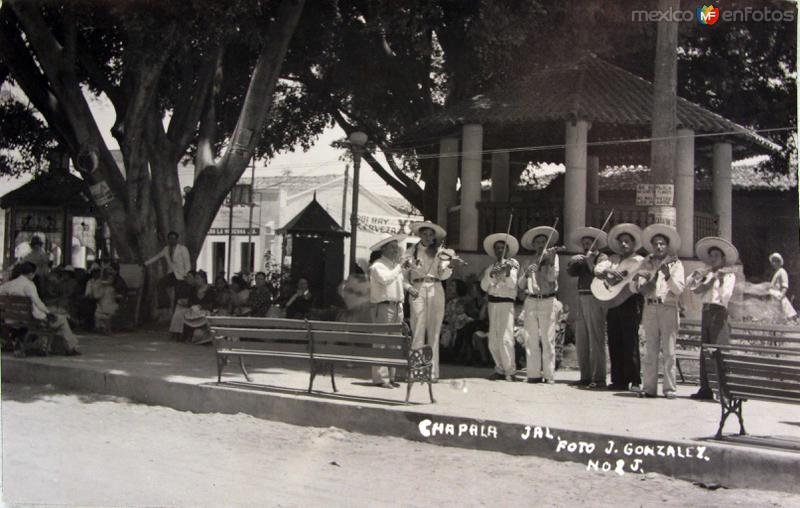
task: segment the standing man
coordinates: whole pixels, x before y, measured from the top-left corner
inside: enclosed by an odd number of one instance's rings
[[[515,381],[514,375],[516,370],[514,344],[514,304],[516,299],[519,264],[513,257],[519,251],[519,243],[513,236],[502,233],[496,233],[486,237],[483,246],[487,254],[495,258],[495,262],[485,269],[481,282],[481,287],[488,295],[488,307],[489,327],[488,346],[495,363],[495,372],[488,379],[497,380]]]
[[[419,348],[427,344],[431,346],[433,353],[433,383],[439,378],[439,341],[445,307],[445,296],[442,282],[452,275],[450,261],[439,257],[439,247],[446,234],[444,228],[431,222],[417,222],[411,225],[411,232],[421,240],[407,251],[406,256],[410,267],[407,273],[406,288],[410,297],[410,321],[413,337],[412,348]]]
[[[171,308],[174,308],[175,300],[176,286],[183,286],[187,274],[191,269],[191,258],[187,247],[178,243],[179,234],[174,231],[170,231],[167,236],[168,244],[156,255],[144,262],[145,267],[162,258],[166,259],[167,265],[167,272],[164,278],[160,282],[160,284],[167,287],[170,299]]]
[[[387,237],[373,245],[369,250],[376,252],[380,251],[381,257],[369,266],[369,278],[371,311],[373,323],[403,323],[403,315],[404,285],[403,268],[400,261],[402,251],[398,243],[405,241],[405,235],[396,235]],[[395,381],[395,368],[382,367],[372,367],[372,378],[373,384],[386,388],[393,388],[399,386]]]
[[[644,385],[640,396],[655,398],[657,394],[659,351],[663,359],[663,392],[666,398],[672,399],[676,398],[675,351],[679,325],[679,312],[678,303],[685,286],[683,265],[676,255],[681,242],[677,229],[661,224],[652,224],[643,231],[643,244],[650,254],[642,265],[642,269],[633,281],[638,292],[643,295],[645,303],[642,316],[642,320],[646,341],[646,356],[644,366]]]
[[[573,385],[593,389],[602,389],[606,387],[606,363],[607,359],[605,334],[606,324],[606,310],[592,293],[590,287],[594,277],[594,270],[597,263],[607,259],[606,255],[599,252],[607,246],[607,234],[599,229],[591,227],[581,227],[572,232],[569,241],[569,249],[584,253],[571,258],[566,271],[570,276],[577,277],[578,295],[578,302],[576,306],[575,327],[576,350],[581,378]]]
[[[619,391],[628,390],[638,393],[641,387],[639,340],[638,330],[641,320],[642,296],[623,286],[622,291],[627,296],[622,303],[609,309],[607,313],[607,323],[608,345],[611,367],[611,384],[608,389]],[[635,253],[642,247],[641,230],[637,225],[630,223],[623,223],[615,226],[609,231],[608,238],[609,245],[613,253],[605,260],[598,262],[595,268],[595,275],[611,286],[625,284],[626,277],[630,277],[633,270],[638,270],[643,258]]]
[[[717,237],[705,237],[697,242],[695,248],[696,256],[707,265],[692,273],[687,281],[689,289],[697,294],[702,295],[701,342],[705,344],[728,344],[729,340],[728,305],[733,294],[736,278],[733,266],[739,258],[738,250],[727,240]],[[713,393],[710,387],[704,361],[700,360],[700,390],[690,396],[693,400],[713,400]]]
[[[522,246],[533,252],[533,261],[526,269],[523,276],[519,278],[518,285],[525,293],[524,314],[524,325],[527,335],[525,342],[527,382],[553,384],[555,367],[555,340],[557,319],[562,307],[556,296],[558,289],[559,260],[553,247],[559,239],[558,231],[548,226],[540,226],[528,230],[523,236],[520,242]]]

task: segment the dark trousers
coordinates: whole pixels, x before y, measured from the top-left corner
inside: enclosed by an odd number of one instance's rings
[[[611,376],[611,383],[615,385],[641,384],[639,342],[638,329],[641,321],[642,309],[642,299],[640,295],[633,295],[617,307],[608,310],[606,323],[607,329]]]
[[[728,313],[727,308],[720,305],[712,304],[705,304],[702,309],[701,324],[701,342],[705,344],[729,344],[729,332]],[[699,374],[700,380],[700,389],[699,393],[706,395],[711,395],[712,391],[709,385],[707,373],[705,365],[705,361],[701,361]]]

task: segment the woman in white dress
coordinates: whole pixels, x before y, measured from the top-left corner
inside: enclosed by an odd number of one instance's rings
[[[792,320],[797,317],[797,313],[786,295],[789,286],[788,273],[783,267],[783,257],[778,253],[772,253],[769,257],[770,264],[774,271],[771,279],[769,291],[771,300],[777,301],[780,306],[785,320]]]

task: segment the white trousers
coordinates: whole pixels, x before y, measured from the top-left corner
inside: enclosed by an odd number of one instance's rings
[[[403,309],[402,302],[393,302],[391,303],[381,303],[373,304],[371,308],[372,323],[383,323],[387,324],[403,322]],[[379,366],[371,367],[372,381],[376,384],[382,384],[394,381],[396,372],[394,367]],[[382,345],[376,345],[373,347],[380,348],[385,347]]]
[[[443,321],[445,306],[445,297],[442,284],[438,282],[421,282],[414,284],[414,288],[420,293],[416,298],[410,298],[410,324],[413,337],[412,342],[412,348],[416,349],[429,344],[433,351],[433,379],[439,379],[439,339]]]
[[[676,391],[676,370],[675,347],[678,334],[679,322],[678,308],[674,305],[654,304],[645,304],[642,316],[642,323],[646,340],[646,356],[643,367],[644,374],[643,379],[643,390],[652,396],[657,394],[659,351],[663,358],[663,393]]]
[[[516,370],[514,344],[514,304],[510,302],[489,302],[488,307],[489,323],[488,346],[491,354],[495,363],[495,371],[500,374],[507,375],[513,375]]]
[[[555,340],[557,319],[561,308],[561,303],[554,297],[544,299],[526,298],[524,305],[524,324],[527,335],[525,346],[526,350],[527,378],[542,378],[553,381],[555,368]]]

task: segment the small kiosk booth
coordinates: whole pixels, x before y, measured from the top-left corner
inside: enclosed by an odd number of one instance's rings
[[[37,235],[44,243],[44,250],[49,253],[53,266],[66,265],[86,269],[93,260],[111,254],[110,235],[91,199],[87,186],[82,180],[68,172],[68,158],[58,156],[51,159],[50,170],[39,175],[23,186],[0,197],[0,205],[5,211],[5,224],[3,269],[7,269],[30,252],[30,240]]]
[[[291,272],[293,283],[300,277],[307,277],[312,295],[318,295],[315,299],[315,306],[326,306],[335,301],[338,286],[344,278],[344,237],[349,236],[317,201],[316,197],[297,215],[275,233],[284,235],[283,254],[291,257]],[[285,266],[283,260],[280,266]]]

